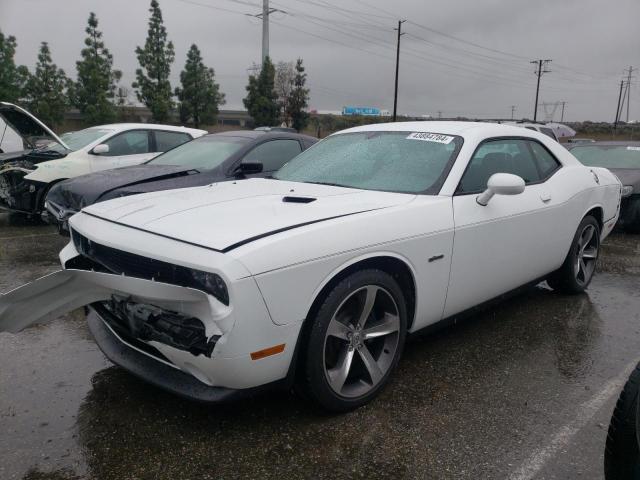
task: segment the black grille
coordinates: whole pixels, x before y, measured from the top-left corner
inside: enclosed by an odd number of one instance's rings
[[[111,273],[119,275],[123,274],[127,276],[198,289],[212,294],[227,306],[229,302],[226,286],[218,275],[173,264],[108,247],[94,242],[73,230],[72,237],[77,252],[89,262],[83,263],[73,259],[64,267],[71,268],[92,269]],[[97,268],[92,268],[94,264]]]

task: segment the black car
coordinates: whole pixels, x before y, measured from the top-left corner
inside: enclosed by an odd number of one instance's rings
[[[119,197],[149,192],[206,185],[216,182],[241,178],[269,176],[289,160],[318,141],[315,137],[292,133],[255,131],[231,131],[204,136],[170,150],[141,165],[102,171],[78,177],[58,183],[51,188],[45,200],[46,220],[57,223],[61,234],[68,231],[68,218],[88,205]]]
[[[615,174],[620,180],[622,184],[622,197],[620,217],[617,224],[626,231],[632,233],[640,233],[640,142],[628,141],[600,141],[571,145],[567,145],[567,149],[583,164],[589,166],[605,167]]]

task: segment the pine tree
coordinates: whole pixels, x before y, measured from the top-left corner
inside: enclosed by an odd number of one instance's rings
[[[47,42],[42,42],[38,56],[35,72],[29,79],[25,89],[26,103],[30,111],[46,124],[55,126],[62,124],[64,113],[68,106],[68,101],[66,90],[69,80],[64,71],[56,66],[52,61],[50,50]]]
[[[287,102],[287,115],[291,120],[292,127],[299,131],[303,130],[307,125],[309,121],[309,115],[307,111],[309,96],[309,89],[305,88],[306,80],[306,75],[302,59],[298,58],[295,68],[296,73],[293,88],[291,91],[290,96]]]
[[[148,34],[144,48],[136,47],[136,53],[140,67],[136,71],[136,82],[133,84],[138,100],[146,105],[151,111],[154,120],[158,122],[165,122],[168,118],[173,107],[172,90],[169,79],[171,64],[174,59],[174,47],[171,41],[167,41],[167,33],[163,23],[162,14],[157,0],[152,0],[150,8],[151,16],[149,22]]]
[[[274,126],[278,121],[279,112],[278,97],[274,88],[275,68],[269,57],[266,57],[258,76],[252,75],[249,78],[249,83],[246,88],[247,92],[247,97],[242,100],[250,115],[253,119],[256,126]]]
[[[115,120],[115,108],[113,102],[116,89],[116,83],[121,79],[121,72],[113,69],[113,58],[102,40],[102,33],[98,29],[98,20],[95,14],[91,11],[86,30],[87,36],[84,47],[81,52],[82,59],[76,63],[77,73],[77,81],[73,86],[71,94],[75,105],[79,108],[84,117],[85,122],[90,125],[105,123]]]
[[[18,102],[23,95],[23,91],[28,75],[28,70],[23,66],[16,66],[14,59],[17,43],[15,36],[5,36],[0,30],[0,100],[13,103]]]
[[[176,88],[175,93],[179,100],[179,109],[181,122],[193,124],[196,129],[201,125],[214,125],[219,106],[225,103],[224,94],[220,92],[219,86],[215,81],[214,69],[206,67],[203,63],[200,51],[194,43],[189,49],[184,69],[180,75],[182,88]]]

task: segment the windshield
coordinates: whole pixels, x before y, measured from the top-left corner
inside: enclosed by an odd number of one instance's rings
[[[83,130],[61,134],[60,139],[68,146],[71,151],[76,151],[88,145],[102,137],[112,132],[114,130],[97,128],[89,128]],[[55,142],[49,142],[38,150],[56,151],[62,153],[66,151],[63,146]]]
[[[573,155],[582,163],[587,166],[594,166],[610,168],[618,168],[622,169],[627,168],[633,169],[640,168],[640,145],[635,146],[617,145],[585,145],[575,147],[570,150]]]
[[[330,136],[299,155],[281,168],[275,175],[276,179],[299,182],[328,184],[361,189],[409,193],[434,193],[446,172],[447,167],[454,159],[463,141],[461,137],[419,132],[358,132]]]
[[[174,165],[187,167],[199,170],[206,170],[216,168],[251,140],[251,138],[217,135],[208,135],[183,144],[151,160],[148,164],[159,165]]]

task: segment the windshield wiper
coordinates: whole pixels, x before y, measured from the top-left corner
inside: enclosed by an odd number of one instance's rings
[[[318,181],[304,181],[303,183],[315,184],[322,185],[332,186],[346,188],[350,188],[343,185],[335,183]]]

